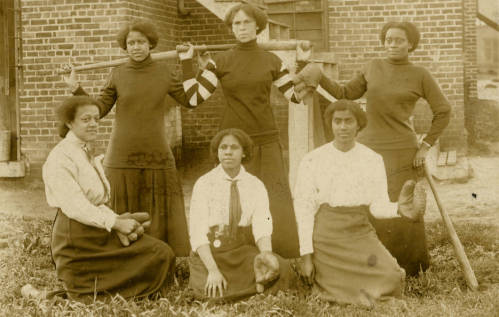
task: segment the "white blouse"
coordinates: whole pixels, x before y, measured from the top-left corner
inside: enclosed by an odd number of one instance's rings
[[[264,236],[271,236],[272,232],[272,220],[269,208],[269,204],[267,191],[263,183],[256,177],[245,171],[243,166],[238,175],[233,179],[226,174],[221,165],[219,165],[198,179],[194,186],[190,205],[189,222],[189,231],[192,250],[196,251],[201,246],[210,243],[207,236],[210,227],[217,225],[229,225],[229,210],[231,186],[231,180],[238,180],[236,184],[239,192],[242,212],[239,226],[247,226],[252,225],[252,231],[256,242]]]
[[[69,131],[65,138],[58,143],[51,151],[43,167],[42,171],[47,201],[50,206],[58,208],[69,218],[86,225],[109,230],[114,226],[117,215],[104,204],[109,201],[110,191],[110,186],[105,176],[102,164],[102,156],[94,158],[93,166],[84,150],[85,143],[76,136],[73,132]]]
[[[301,161],[294,190],[294,206],[298,227],[301,255],[313,253],[312,240],[315,216],[321,204],[326,203],[333,207],[340,206],[353,206],[368,205],[372,216],[379,218],[386,218],[397,217],[397,203],[390,202],[388,195],[386,174],[383,160],[381,156],[362,144],[356,143],[350,151],[343,152],[335,148],[332,142],[320,147],[307,154]]]

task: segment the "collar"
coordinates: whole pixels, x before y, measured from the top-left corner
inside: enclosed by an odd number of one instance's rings
[[[334,146],[334,141],[331,141],[330,144],[331,145],[330,147],[333,151],[338,153],[345,154],[353,153],[358,147],[358,143],[356,142],[355,142],[353,147],[349,150],[345,152],[338,149]]]
[[[221,164],[218,164],[215,168],[214,170],[217,176],[226,180],[230,181],[239,180],[237,181],[244,179],[244,178],[247,173],[243,165],[242,164],[239,173],[233,178],[230,177],[224,170]]]
[[[244,50],[246,51],[250,50],[254,50],[258,48],[257,40],[255,39],[245,43],[239,42],[238,43],[236,47],[236,49],[240,50]]]
[[[383,60],[385,61],[389,64],[394,65],[406,65],[410,64],[408,57],[407,57],[404,59],[396,61],[386,58]]]
[[[153,60],[150,54],[143,60],[144,61],[139,62],[132,60],[134,59],[129,58],[129,60],[127,64],[127,66],[132,68],[137,69],[143,68],[149,65],[153,62]]]

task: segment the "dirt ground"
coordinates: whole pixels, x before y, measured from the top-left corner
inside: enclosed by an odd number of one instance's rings
[[[477,222],[499,225],[499,154],[492,156],[473,156],[468,158],[473,171],[473,177],[465,183],[437,183],[437,190],[445,208],[455,222]],[[46,204],[42,180],[37,180],[27,183],[23,181],[3,179],[0,183],[0,213],[33,217],[40,217],[51,220],[56,212]],[[203,165],[202,170],[190,168],[182,172],[183,178],[183,186],[187,211],[194,181],[208,168]],[[439,211],[430,190],[427,185],[427,209],[425,217],[428,222],[440,219]]]

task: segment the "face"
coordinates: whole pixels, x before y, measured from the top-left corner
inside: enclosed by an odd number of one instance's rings
[[[147,37],[143,34],[139,32],[135,31],[131,31],[128,35],[126,41],[126,49],[127,53],[131,59],[137,62],[141,62],[147,58],[149,54],[151,45]]]
[[[387,32],[385,38],[385,42],[384,46],[387,53],[388,58],[395,61],[400,60],[406,59],[409,53],[409,49],[412,49],[412,44],[408,40],[407,36],[404,30],[397,28],[390,28]]]
[[[225,135],[222,139],[218,147],[218,158],[224,169],[227,170],[238,169],[244,156],[243,148],[236,137],[232,135]]]
[[[247,15],[244,11],[240,10],[235,15],[232,22],[232,30],[237,40],[242,43],[248,42],[256,39],[257,35],[256,36],[257,28],[256,21],[252,18]]]
[[[97,136],[98,123],[100,119],[100,116],[98,107],[94,105],[85,105],[77,108],[74,120],[66,124],[71,131],[82,141],[87,142],[95,140]]]
[[[332,129],[334,136],[335,142],[346,145],[350,145],[354,143],[359,127],[358,123],[353,113],[349,110],[338,110],[334,112],[332,120]]]

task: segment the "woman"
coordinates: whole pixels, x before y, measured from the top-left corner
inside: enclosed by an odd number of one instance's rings
[[[267,24],[267,15],[255,6],[248,4],[238,4],[230,9],[226,15],[225,22],[232,30],[237,41],[236,48],[218,54],[208,62],[205,69],[196,77],[192,69],[193,46],[185,53],[179,51],[179,56],[182,62],[184,81],[183,85],[191,106],[195,106],[209,97],[215,90],[219,80],[227,102],[219,129],[238,128],[249,134],[256,145],[254,159],[246,164],[247,171],[256,176],[263,182],[269,193],[270,208],[274,222],[274,233],[272,237],[273,250],[286,258],[298,257],[298,241],[286,166],[283,157],[278,130],[270,103],[270,92],[273,83],[289,100],[297,102],[293,89],[292,79],[286,67],[276,55],[259,48],[256,42],[257,35],[265,29]],[[310,51],[304,52],[299,47],[297,60],[305,60]]]
[[[198,179],[193,188],[190,210],[190,239],[193,251],[189,259],[190,269],[189,285],[198,296],[229,300],[236,299],[262,292],[265,284],[272,292],[286,287],[290,273],[289,263],[272,253],[271,237],[272,233],[272,218],[270,213],[267,192],[264,185],[259,179],[247,172],[241,164],[252,159],[252,142],[248,135],[239,129],[227,129],[219,132],[212,140],[210,147],[211,153],[218,165],[212,170]]]
[[[424,210],[424,206],[413,206],[412,193],[415,184],[413,180],[406,181],[399,197],[399,204],[390,202],[388,197],[386,175],[382,157],[367,147],[356,142],[357,133],[367,125],[366,116],[357,103],[346,100],[340,100],[329,106],[325,113],[326,120],[332,128],[334,140],[308,153],[300,163],[294,193],[294,203],[299,232],[302,261],[301,270],[307,281],[314,286],[313,290],[321,297],[330,301],[368,306],[373,306],[377,300],[389,296],[400,296],[403,291],[405,273],[394,258],[379,240],[368,218],[369,213],[378,219],[405,219],[410,222],[416,220]]]
[[[133,213],[141,211],[150,213],[152,222],[149,234],[168,243],[172,248],[177,256],[187,256],[190,250],[184,206],[183,195],[172,153],[165,134],[164,116],[165,112],[165,99],[168,94],[182,105],[189,106],[180,82],[170,75],[170,71],[167,66],[151,59],[150,50],[157,46],[158,36],[153,26],[148,23],[136,22],[125,26],[118,34],[117,39],[120,46],[130,56],[127,63],[112,70],[108,80],[97,99],[102,106],[101,117],[106,116],[116,103],[116,114],[111,137],[104,161],[107,176],[111,185],[111,207],[119,214],[127,212]],[[77,82],[73,71],[67,82],[72,88],[73,94],[86,94]]]
[[[359,134],[358,141],[382,155],[386,168],[390,201],[396,201],[404,182],[410,179],[417,180],[417,169],[423,166],[427,152],[435,142],[449,123],[451,107],[430,73],[425,69],[409,62],[408,55],[417,48],[420,37],[417,27],[409,22],[389,22],[383,26],[380,36],[381,42],[385,47],[387,58],[370,61],[357,76],[343,86],[322,75],[317,65],[308,65],[297,77],[296,83],[298,91],[302,86],[312,86],[327,99],[357,99],[366,94],[367,104],[366,110],[368,121],[367,127]],[[383,220],[371,219],[382,242],[397,259],[408,275],[417,275],[420,270],[427,270],[429,261],[424,229],[424,221],[412,223],[400,218]],[[411,120],[416,102],[422,97],[428,102],[433,113],[432,126],[419,146]]]
[[[90,143],[96,139],[100,111],[99,102],[87,96],[73,96],[64,101],[58,110],[60,136],[64,138],[51,151],[43,167],[43,176],[48,204],[58,209],[53,226],[51,245],[52,257],[56,267],[57,276],[63,283],[66,292],[70,298],[83,301],[92,300],[95,294],[100,296],[119,294],[125,298],[147,296],[163,289],[173,277],[175,262],[175,256],[172,250],[166,243],[147,235],[143,235],[146,217],[133,217],[128,214],[118,216],[114,211],[106,206],[109,199],[110,187],[99,159],[92,156],[89,150]]]

